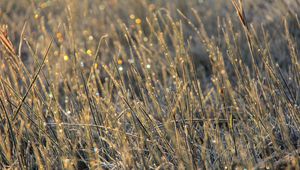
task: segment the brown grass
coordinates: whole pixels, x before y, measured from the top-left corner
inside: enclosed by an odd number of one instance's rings
[[[300,119],[300,92],[299,39],[300,31],[298,1],[264,2],[234,0],[221,2],[192,0],[188,1],[176,1],[121,0],[108,1],[74,0],[22,1],[0,1],[0,24],[8,24],[8,29],[4,27],[0,32],[1,43],[0,54],[0,169],[209,169],[299,169]]]

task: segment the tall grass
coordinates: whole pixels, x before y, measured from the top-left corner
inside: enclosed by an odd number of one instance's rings
[[[0,22],[9,26],[1,28],[0,76],[0,169],[7,169],[243,169],[299,169],[300,121],[300,72],[299,59],[300,41],[299,2],[286,0],[273,2],[240,1],[236,0],[219,2],[209,1],[183,1],[113,0],[109,1],[75,0],[23,1],[12,0],[0,2]],[[274,12],[279,5],[278,12]]]

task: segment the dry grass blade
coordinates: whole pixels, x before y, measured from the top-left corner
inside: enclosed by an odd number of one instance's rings
[[[233,0],[231,1],[235,8],[237,13],[240,20],[244,27],[245,26],[248,30],[248,26],[244,11],[243,9],[242,0]]]
[[[3,25],[1,29],[0,27],[0,40],[2,44],[6,49],[12,56],[16,56],[16,53],[13,47],[12,43],[9,39],[8,36],[7,25]]]
[[[2,25],[4,26],[0,27],[0,41],[2,45],[3,45],[5,49],[11,57],[9,58],[8,59],[8,60],[12,60],[13,64],[14,62],[15,68],[15,69],[19,69],[18,59],[16,58],[17,56],[15,51],[13,45],[8,36],[8,31],[7,27],[9,26],[6,25]]]
[[[0,102],[2,109],[5,114],[5,116],[7,120],[9,128],[9,132],[11,139],[12,137],[13,148],[14,152],[16,152],[17,154],[18,150],[18,146],[19,146],[17,141],[16,138],[15,133],[14,133],[12,125],[7,111],[5,108],[4,104],[1,98],[0,97]],[[21,163],[20,159],[19,162],[20,163]],[[19,160],[19,155],[18,158]]]
[[[37,71],[34,76],[34,77],[29,86],[27,90],[19,104],[16,111],[15,112],[13,116],[12,121],[14,121],[17,117],[24,102],[26,98],[34,84],[37,79],[39,74],[43,67],[49,52],[53,41],[53,39],[51,39],[51,41],[43,58],[42,63],[41,62]]]

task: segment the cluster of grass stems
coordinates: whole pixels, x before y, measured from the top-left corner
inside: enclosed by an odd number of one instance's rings
[[[101,15],[99,20],[89,19],[89,13],[84,14],[87,18],[86,22],[78,17],[78,4],[71,1],[65,1],[65,21],[58,24],[53,23],[45,13],[33,13],[31,18],[17,31],[19,43],[15,38],[11,44],[6,28],[1,29],[0,104],[0,168],[25,169],[112,169],[253,169],[299,168],[300,122],[300,75],[298,35],[290,33],[290,20],[293,20],[295,29],[300,29],[300,25],[297,15],[292,13],[277,23],[282,25],[277,33],[286,47],[277,50],[286,49],[285,64],[278,63],[273,56],[272,39],[269,33],[272,28],[262,26],[256,27],[248,22],[241,1],[232,0],[232,15],[216,19],[217,27],[208,30],[198,11],[188,6],[186,10],[179,8],[172,13],[166,8],[156,10],[154,5],[140,21],[128,19],[126,21],[110,13],[106,13],[110,20]],[[207,56],[207,62],[201,65],[197,55],[191,52],[194,43],[201,44],[202,55]],[[88,27],[88,23],[95,24],[106,24],[106,34],[97,32],[96,28]],[[149,2],[141,0],[140,7]],[[115,1],[107,2],[108,5],[114,5]]]

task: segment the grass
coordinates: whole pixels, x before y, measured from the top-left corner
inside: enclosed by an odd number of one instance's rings
[[[5,0],[0,2],[0,22],[3,26],[0,33],[0,125],[0,169],[7,169],[258,169],[299,169],[300,121],[300,71],[299,58],[300,42],[299,1],[284,0],[273,2],[226,0],[221,2],[192,0],[188,1],[134,0],[119,1],[65,0],[31,1]]]

